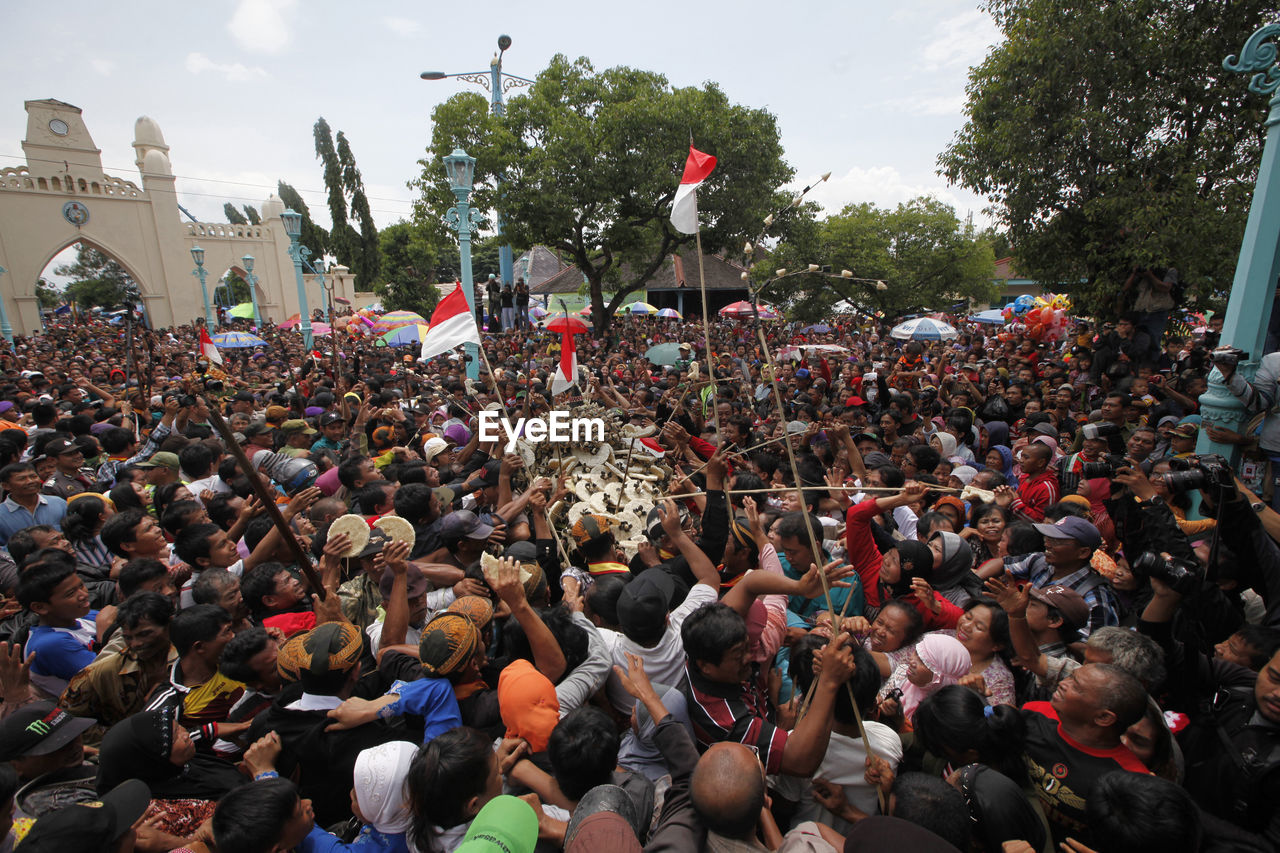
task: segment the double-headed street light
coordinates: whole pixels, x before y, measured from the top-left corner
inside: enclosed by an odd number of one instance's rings
[[[198,278],[201,286],[206,329],[211,334],[214,328],[206,281],[207,277],[207,272],[204,266],[205,252],[198,244],[192,247],[191,254],[197,268],[191,273]]]
[[[532,85],[536,81],[502,72],[502,55],[512,44],[511,36],[503,34],[499,36],[497,43],[499,50],[491,60],[488,71],[460,73],[448,73],[437,71],[426,71],[419,74],[422,80],[439,80],[449,78],[456,78],[480,85],[490,92],[491,112],[500,116],[505,114],[504,94],[508,90]],[[500,275],[504,284],[514,284],[513,273],[513,255],[511,245],[503,244],[499,248]],[[500,211],[494,210],[493,221],[496,235],[501,237],[503,232]],[[469,287],[473,283],[463,280]]]
[[[289,253],[294,263],[300,310],[300,328],[306,349],[309,353],[313,348],[313,339],[309,308],[303,275],[303,262],[312,255],[308,248],[300,244],[300,236],[302,224],[302,214],[289,209],[280,215],[286,232],[290,240]]]
[[[451,189],[456,199],[456,205],[447,212],[445,219],[447,225],[458,233],[460,258],[460,281],[458,286],[462,288],[473,322],[475,318],[474,287],[472,279],[471,248],[471,235],[481,217],[480,212],[469,207],[469,199],[474,179],[475,158],[468,156],[461,148],[457,148],[449,155],[442,158]],[[467,376],[472,379],[479,378],[479,351],[475,343],[467,343],[465,347]]]

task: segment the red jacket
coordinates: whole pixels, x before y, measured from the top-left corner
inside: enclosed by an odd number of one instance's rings
[[[868,499],[851,507],[846,515],[846,548],[848,561],[855,569],[861,579],[867,607],[880,607],[881,601],[879,577],[882,557],[870,529],[871,520],[881,513],[875,499]]]
[[[1060,487],[1056,474],[1051,470],[1046,470],[1035,476],[1020,475],[1019,492],[1010,507],[1012,512],[1022,518],[1035,522],[1043,522],[1045,518],[1045,511],[1059,500]]]

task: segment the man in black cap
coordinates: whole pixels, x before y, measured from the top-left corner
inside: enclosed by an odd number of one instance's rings
[[[65,806],[96,799],[95,782],[96,768],[84,762],[83,732],[97,723],[95,719],[75,716],[49,702],[36,702],[20,708],[0,722],[0,761],[9,762],[17,772],[21,788],[15,796],[15,809],[20,814],[35,818]]]
[[[253,394],[247,391],[239,391],[232,397],[231,406],[232,413],[243,413],[252,416],[254,412],[255,398]]]
[[[346,422],[340,413],[334,412],[322,414],[318,423],[321,436],[312,443],[311,448],[313,452],[320,450],[329,450],[336,453],[342,450],[347,433]]]
[[[135,778],[120,784],[106,795],[53,811],[37,820],[20,846],[23,853],[112,853],[134,850],[137,829],[150,804],[151,794],[147,784]]]
[[[243,431],[245,439],[245,453],[250,456],[258,450],[274,450],[274,439],[275,429],[264,423],[252,424]]]
[[[65,499],[83,492],[95,490],[95,480],[89,471],[83,467],[84,457],[81,447],[73,441],[63,438],[55,438],[45,445],[44,454],[55,461],[56,467],[54,472],[44,483],[42,491],[44,495],[53,495]]]

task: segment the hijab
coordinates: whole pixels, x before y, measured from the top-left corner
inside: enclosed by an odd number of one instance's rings
[[[995,450],[1000,454],[1003,461],[1003,468],[1001,472],[1006,478],[1008,485],[1016,487],[1017,483],[1017,477],[1014,471],[1013,466],[1014,462],[1013,453],[1009,446],[1001,444],[991,446]]]
[[[186,765],[178,766],[170,762],[177,708],[166,708],[134,714],[113,726],[104,736],[99,753],[99,769],[96,784],[99,793],[105,793],[126,780],[135,778],[147,783],[155,799],[189,799],[216,800],[230,790],[249,781],[232,764],[210,755],[198,753]]]
[[[406,794],[405,781],[412,761],[418,749],[414,744],[403,741],[392,741],[361,751],[357,757],[354,767],[354,789],[360,811],[370,826],[383,834],[398,834],[407,832],[412,820],[412,813]]]
[[[937,438],[941,445],[941,455],[944,460],[948,460],[956,456],[957,442],[955,438],[940,428],[932,437]]]
[[[972,568],[973,552],[959,535],[951,532],[938,531],[929,540],[942,539],[942,563],[934,572],[930,581],[931,585],[940,591],[960,586]]]
[[[910,720],[919,704],[928,696],[947,686],[958,683],[958,679],[968,674],[972,666],[971,656],[967,649],[956,638],[943,634],[931,633],[925,635],[916,645],[914,651],[921,661],[933,674],[931,683],[922,687],[904,679],[902,685],[902,705],[904,716]],[[910,662],[900,665],[908,668]]]
[[[1006,776],[982,764],[971,764],[959,769],[959,786],[975,825],[974,833],[987,850],[1000,850],[1005,841],[1026,840],[1034,850],[1043,850],[1047,839],[1045,827],[1018,785]]]
[[[988,435],[988,448],[998,445],[1009,445],[1009,428],[1007,422],[995,420],[997,421],[985,421],[983,427],[986,431]]]
[[[900,580],[890,586],[890,597],[900,598],[912,594],[911,581],[917,577],[929,579],[933,572],[932,566],[934,557],[933,550],[925,543],[913,539],[894,542],[894,547],[898,554],[901,566]]]

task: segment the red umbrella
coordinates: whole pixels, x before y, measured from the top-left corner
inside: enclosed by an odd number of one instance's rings
[[[555,332],[563,332],[567,331],[574,334],[587,333],[590,327],[583,321],[575,317],[562,316],[553,320],[546,325],[547,330]]]
[[[738,301],[725,306],[719,310],[719,316],[735,319],[749,319],[757,316],[751,302],[745,301]],[[777,310],[765,304],[759,304],[759,314],[762,319],[776,319],[778,315]]]

